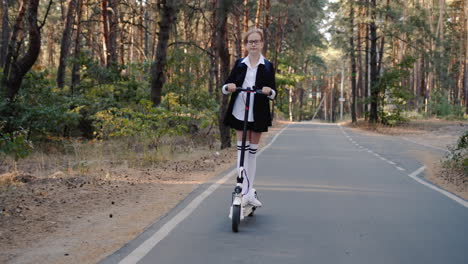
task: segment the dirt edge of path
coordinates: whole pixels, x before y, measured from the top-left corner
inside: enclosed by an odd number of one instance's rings
[[[142,232],[149,226],[165,215],[200,185],[219,175],[235,164],[236,151],[234,147],[226,150],[193,153],[188,160],[171,161],[171,164],[159,167],[139,169],[130,168],[124,164],[116,164],[97,178],[86,175],[70,175],[59,171],[44,179],[27,174],[11,173],[0,178],[13,182],[0,190],[0,263],[96,263],[113,253]],[[289,122],[275,121],[272,128],[261,138],[260,147],[264,146]]]

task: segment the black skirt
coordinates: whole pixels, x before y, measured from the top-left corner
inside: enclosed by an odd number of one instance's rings
[[[233,117],[226,120],[225,120],[224,124],[236,130],[240,130],[242,131],[244,127],[244,121],[239,120],[236,118],[232,116]],[[256,132],[267,132],[268,130],[267,126],[265,129],[255,129],[255,127],[254,122],[248,122],[247,125],[247,130],[250,130]]]

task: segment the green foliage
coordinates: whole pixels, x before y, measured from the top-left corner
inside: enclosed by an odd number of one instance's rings
[[[76,136],[105,138],[143,136],[158,139],[165,135],[172,136],[198,132],[200,128],[212,127],[217,121],[218,101],[203,88],[208,73],[199,66],[203,64],[198,53],[186,54],[181,48],[170,52],[169,69],[172,73],[165,85],[161,106],[154,108],[148,100],[150,94],[148,73],[151,63],[136,63],[118,67],[102,67],[83,53],[75,62],[80,65],[80,83],[71,90],[71,86],[57,89],[54,75],[46,71],[32,71],[26,75],[16,101],[12,102],[0,99],[0,131],[3,136],[2,145],[5,153],[17,152],[19,157],[28,152],[27,143],[31,140],[43,140],[51,137]]]
[[[296,79],[292,76],[288,74],[276,74],[276,85],[279,86],[286,85],[290,85],[292,86],[296,84],[297,83]]]
[[[433,92],[429,102],[429,114],[435,116],[442,118],[453,119],[463,119],[464,113],[463,106],[455,105],[450,102],[447,93],[447,91],[443,90],[437,90]]]
[[[446,167],[449,167],[462,170],[463,171],[465,176],[468,177],[468,131],[467,131],[458,139],[457,144],[457,145],[449,149],[450,150],[450,154],[448,155],[448,159],[442,164]]]
[[[180,48],[176,49],[171,49],[168,55],[168,60],[167,71],[171,73],[167,81],[164,86],[162,102],[164,106],[171,110],[175,107],[182,106],[192,109],[196,109],[200,110],[207,109],[215,110],[218,104],[213,96],[209,95],[208,91],[204,88],[206,85],[206,80],[209,78],[208,73],[202,66],[203,64],[202,60],[206,54],[192,48]]]
[[[17,131],[13,133],[4,133],[6,134],[0,133],[0,153],[13,157],[15,161],[27,157],[31,152],[33,148],[32,142],[26,139],[26,131]]]
[[[120,80],[121,78],[120,73],[122,69],[121,66],[106,67],[99,64],[99,62],[92,59],[92,57],[85,53],[82,53],[77,60],[73,61],[79,64],[80,68],[83,73],[83,78],[85,81],[92,82],[93,85],[110,84]]]
[[[402,62],[395,67],[390,69],[383,73],[379,80],[377,89],[379,90],[379,120],[386,125],[397,125],[409,121],[404,117],[403,113],[409,100],[412,99],[412,94],[408,89],[401,84],[401,80],[409,75],[411,68],[415,61],[416,60],[410,56],[403,58]]]
[[[5,100],[0,100],[0,122],[4,124],[0,132],[13,134],[24,130],[29,140],[31,136],[63,135],[67,135],[68,128],[76,126],[78,123],[79,116],[65,97],[53,91],[52,87],[46,77],[46,72],[37,72],[31,71],[26,75],[21,89],[16,101],[12,102]]]
[[[287,47],[286,49],[292,51],[302,51],[311,46],[321,46],[323,40],[318,29],[324,17],[324,13],[323,11],[326,1],[320,0],[295,0],[292,5],[286,1],[272,1],[271,6],[271,13],[272,17],[281,17],[287,8],[288,22],[282,29],[277,28],[277,24],[274,23],[270,26],[273,33],[279,30],[285,33],[288,37],[284,39],[283,45]]]
[[[150,101],[144,100],[139,104],[137,109],[132,109],[127,107],[123,108],[112,108],[97,112],[94,116],[96,129],[96,137],[103,139],[123,137],[143,136],[158,139],[165,135],[173,136],[180,135],[196,130],[200,127],[206,127],[215,116],[214,112],[209,111],[201,112],[195,110],[191,110],[183,106],[174,106],[172,111],[161,107],[153,107]]]

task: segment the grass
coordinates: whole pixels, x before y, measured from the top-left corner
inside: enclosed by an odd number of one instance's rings
[[[17,173],[6,173],[0,177],[0,187],[6,187],[19,183],[16,180]]]
[[[189,136],[175,136],[155,139],[150,137],[138,137],[114,139],[103,141],[95,140],[65,139],[39,143],[35,147],[34,152],[29,156],[17,162],[18,171],[22,173],[27,173],[39,178],[47,178],[56,173],[62,174],[62,176],[81,175],[96,175],[93,177],[100,177],[107,174],[111,170],[117,168],[136,168],[155,167],[161,164],[189,155],[195,151],[202,149],[217,143],[209,142],[214,137],[208,137],[196,138]],[[8,185],[14,182],[13,178],[10,174],[14,169],[15,161],[8,157],[2,158],[2,162],[0,162],[0,185]]]

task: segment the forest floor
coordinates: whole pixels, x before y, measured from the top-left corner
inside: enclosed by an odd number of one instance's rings
[[[199,147],[190,151],[151,166],[132,166],[132,162],[128,162],[108,156],[101,157],[99,162],[92,162],[92,157],[72,169],[54,171],[55,158],[42,155],[38,157],[29,157],[19,164],[17,172],[6,172],[5,164],[0,166],[0,198],[0,263],[96,263],[120,248],[143,231],[147,227],[166,214],[199,185],[224,172],[235,164],[237,154],[235,148],[221,150]],[[288,123],[283,121],[275,121],[273,127],[261,138],[260,147]],[[88,154],[80,154],[85,158]]]
[[[198,148],[189,152],[151,166],[134,166],[130,163],[110,157],[103,157],[97,166],[86,164],[66,170],[57,170],[53,162],[46,162],[51,158],[41,156],[24,161],[30,166],[18,166],[18,171],[14,173],[8,172],[0,165],[0,193],[0,263],[95,263],[112,253],[139,234],[147,227],[168,212],[198,186],[225,171],[234,165],[236,157],[235,148],[220,151],[206,148]],[[357,125],[345,124],[352,129],[358,129],[365,132],[391,135],[435,148],[446,149],[448,145],[454,145],[461,134],[468,129],[468,122],[435,120],[413,121],[403,127],[370,127],[363,121]],[[468,198],[468,187],[451,183],[440,164],[443,153],[435,151],[414,151],[414,156],[427,166],[427,179],[466,199]],[[267,135],[262,138],[261,146],[288,123],[278,120]],[[40,171],[33,164],[40,164]]]

